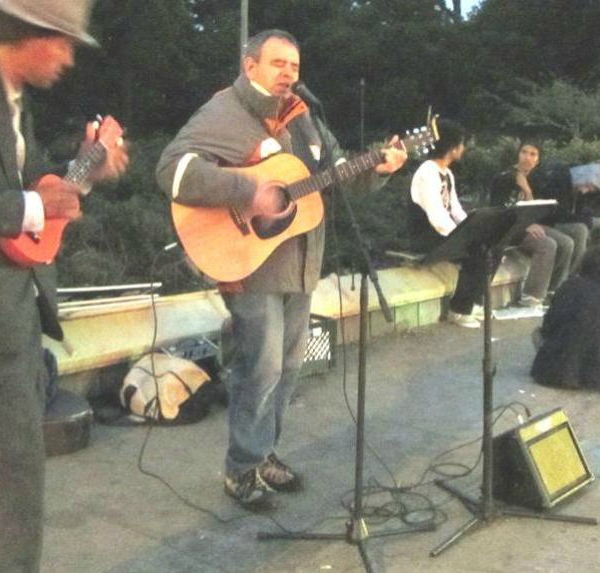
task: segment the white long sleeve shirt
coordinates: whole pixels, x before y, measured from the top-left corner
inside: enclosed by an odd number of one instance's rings
[[[449,168],[442,168],[433,160],[427,160],[416,170],[411,183],[411,199],[424,210],[432,227],[441,235],[448,236],[467,216],[458,199],[456,191],[453,173]]]

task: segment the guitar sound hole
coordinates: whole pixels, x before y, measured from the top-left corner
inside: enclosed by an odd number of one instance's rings
[[[267,239],[278,235],[290,226],[295,218],[297,211],[297,205],[294,204],[290,212],[287,216],[280,218],[274,218],[259,216],[253,217],[251,221],[252,228],[257,236],[262,239]]]

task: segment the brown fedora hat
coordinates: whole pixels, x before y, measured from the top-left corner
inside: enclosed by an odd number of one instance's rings
[[[58,32],[90,46],[98,46],[98,42],[87,32],[90,15],[94,0],[0,0],[0,11],[5,13],[17,19],[37,27]]]

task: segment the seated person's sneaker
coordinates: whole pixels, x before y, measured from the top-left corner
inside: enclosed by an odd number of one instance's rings
[[[479,321],[483,321],[485,317],[485,311],[483,306],[478,304],[474,304],[473,307],[470,317],[471,316]]]
[[[527,294],[523,294],[517,303],[517,306],[524,308],[530,308],[536,310],[548,310],[549,303],[545,300],[541,300],[533,296]]]
[[[470,328],[480,328],[480,323],[474,316],[470,315],[463,314],[452,312],[454,311],[449,310],[447,316],[447,322],[463,327]]]
[[[285,492],[297,491],[301,489],[302,485],[302,480],[301,476],[280,460],[275,453],[271,453],[259,468],[259,472],[262,479],[270,488],[276,491]]]
[[[543,304],[542,300],[538,299],[538,298],[531,295],[526,294],[522,294],[517,304],[518,306],[526,308],[539,309],[543,309]]]
[[[224,489],[226,493],[237,501],[241,505],[247,509],[252,510],[265,510],[273,508],[272,500],[273,490],[269,486],[262,478],[258,468],[253,468],[243,474],[238,476],[230,474],[226,474],[224,482]]]

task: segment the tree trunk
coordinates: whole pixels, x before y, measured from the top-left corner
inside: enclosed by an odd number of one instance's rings
[[[461,0],[453,0],[453,10],[455,21],[460,21],[462,18]]]
[[[452,0],[452,8],[450,9],[447,5],[445,0],[437,0],[437,5],[441,11],[448,15],[454,22],[460,22],[462,19],[462,0]]]

